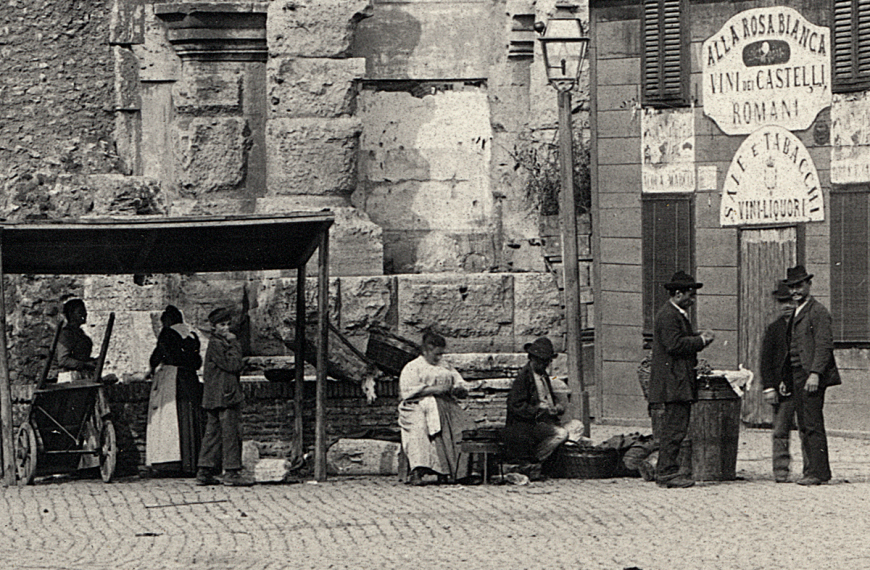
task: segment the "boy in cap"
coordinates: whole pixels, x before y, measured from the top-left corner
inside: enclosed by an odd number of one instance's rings
[[[204,361],[204,385],[202,406],[207,413],[207,422],[198,463],[196,481],[200,486],[218,483],[215,477],[222,465],[225,472],[223,483],[229,486],[246,486],[252,483],[242,478],[240,413],[243,396],[240,381],[240,374],[243,365],[241,344],[230,330],[232,311],[227,308],[217,308],[207,316],[213,330]]]
[[[789,448],[791,428],[795,414],[796,398],[792,397],[793,390],[789,352],[788,329],[794,307],[789,289],[781,280],[772,294],[778,304],[779,316],[766,328],[761,344],[759,366],[763,390],[763,399],[773,406],[774,417],[773,421],[772,444],[773,470],[776,482],[782,483],[788,480],[790,457]]]
[[[565,407],[554,393],[548,373],[548,368],[556,355],[551,341],[546,337],[541,337],[523,346],[528,355],[528,363],[521,369],[513,383],[507,401],[507,412],[504,436],[507,459],[525,461],[532,460],[537,463],[542,463],[549,458],[558,447],[568,439],[568,430],[560,426],[560,416],[565,412]]]
[[[679,473],[679,453],[688,432],[691,406],[697,397],[696,374],[697,354],[714,340],[714,334],[708,330],[697,335],[693,330],[688,311],[695,303],[696,291],[703,286],[683,271],[677,271],[669,283],[663,284],[671,296],[655,316],[649,399],[651,405],[663,405],[663,411],[654,435],[659,441],[660,448],[656,469],[656,481],[659,486],[670,488],[691,487],[695,482],[689,477]]]

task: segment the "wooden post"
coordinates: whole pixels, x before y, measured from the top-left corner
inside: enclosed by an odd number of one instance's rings
[[[16,479],[14,460],[13,433],[13,416],[11,392],[8,364],[6,330],[5,291],[4,275],[2,269],[2,229],[0,229],[0,334],[2,334],[2,342],[0,342],[0,425],[2,425],[2,455],[3,481],[5,486],[15,485]]]
[[[315,463],[315,480],[320,481],[326,481],[326,458],[325,391],[327,371],[328,339],[329,332],[328,319],[328,229],[324,229],[320,237],[318,261],[318,327],[317,360],[316,405],[316,420],[315,443],[316,448]]]
[[[583,372],[579,280],[576,216],[573,175],[573,145],[570,89],[558,89],[558,121],[561,183],[560,200],[560,216],[562,239],[562,258],[564,281],[566,333],[568,364],[568,384],[572,393],[578,396],[571,399],[571,417],[580,417],[584,425],[584,434],[587,438],[590,434],[589,397],[586,391]]]
[[[304,264],[297,269],[296,323],[295,338],[295,355],[294,362],[295,368],[294,425],[295,445],[298,456],[301,460],[304,452],[303,430],[304,426],[302,414],[303,414],[304,389],[305,347],[306,311],[305,295],[306,269]]]

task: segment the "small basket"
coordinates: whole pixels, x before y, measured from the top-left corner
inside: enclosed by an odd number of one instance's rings
[[[596,478],[609,478],[615,476],[619,459],[619,453],[616,449],[610,448],[603,449],[591,447],[580,447],[563,445],[561,455],[561,469],[563,478],[591,479]]]
[[[649,399],[649,387],[651,375],[651,360],[649,357],[645,357],[641,362],[637,370],[638,378],[644,397],[648,401]]]
[[[372,330],[369,335],[365,356],[384,372],[394,376],[399,376],[405,365],[420,354],[418,346],[412,342],[385,331]]]

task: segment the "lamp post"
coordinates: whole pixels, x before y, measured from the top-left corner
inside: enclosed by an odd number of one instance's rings
[[[589,39],[584,33],[581,22],[574,14],[575,5],[559,3],[554,16],[549,19],[540,38],[548,81],[558,92],[558,122],[561,190],[560,195],[560,220],[562,239],[562,257],[566,314],[567,351],[569,372],[568,381],[571,392],[580,394],[580,402],[574,399],[572,403],[572,414],[575,418],[579,402],[585,437],[590,435],[589,397],[584,380],[580,323],[580,302],[576,215],[573,176],[573,147],[571,105],[571,91],[579,79]]]

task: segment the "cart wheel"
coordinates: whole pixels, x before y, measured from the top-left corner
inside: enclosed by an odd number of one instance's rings
[[[19,485],[26,485],[32,483],[36,471],[37,453],[37,444],[35,431],[28,420],[20,426],[17,435],[15,449],[15,463],[17,480]]]
[[[115,469],[117,452],[116,437],[113,423],[109,420],[104,420],[100,436],[100,470],[103,481],[107,483],[111,482]]]

